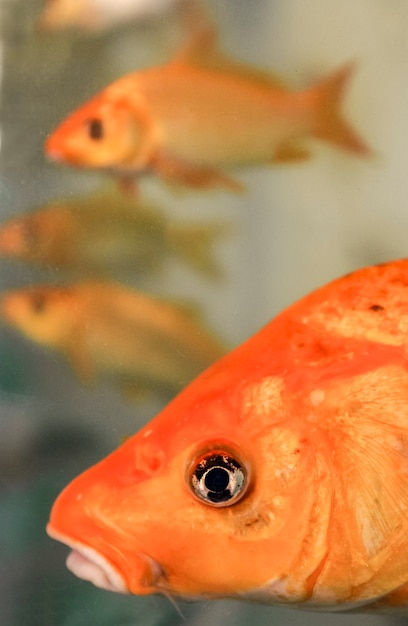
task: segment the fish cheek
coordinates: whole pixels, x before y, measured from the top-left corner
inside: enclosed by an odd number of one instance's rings
[[[198,469],[199,478],[208,490],[221,494],[225,487],[226,476],[223,467],[232,473],[236,468],[236,447],[222,445],[219,440],[209,445],[198,447],[177,455],[170,463],[135,487],[133,502],[137,502],[129,530],[132,526],[137,545],[143,546],[143,551],[161,566],[164,574],[166,590],[187,597],[232,595],[239,590],[244,591],[259,585],[267,580],[271,571],[271,563],[267,551],[275,556],[278,551],[278,572],[287,566],[287,559],[280,546],[282,542],[289,545],[290,557],[298,551],[304,535],[293,533],[286,537],[285,516],[287,508],[295,521],[299,518],[299,512],[287,505],[293,501],[293,487],[298,484],[298,474],[290,471],[276,475],[273,469],[262,472],[256,478],[251,466],[251,481],[260,478],[259,484],[251,482],[241,499],[230,505],[218,506],[207,502],[193,493],[194,488],[189,483],[189,475]],[[256,460],[263,465],[272,445],[285,447],[286,433],[277,433],[274,440],[262,450]],[[284,459],[286,464],[298,455],[294,440]],[[255,565],[242,573],[242,558],[245,553]],[[297,507],[304,508],[303,497],[299,497]],[[240,449],[239,460],[241,464],[245,455]],[[210,475],[214,467],[222,473]],[[202,481],[206,471],[209,481]],[[297,531],[300,524],[296,523],[292,525]],[[160,541],[159,537],[166,537],[166,541]]]

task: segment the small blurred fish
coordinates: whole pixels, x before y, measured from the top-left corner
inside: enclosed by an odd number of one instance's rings
[[[112,275],[120,271],[143,272],[156,269],[167,259],[174,257],[185,262],[196,270],[209,277],[216,278],[222,274],[212,253],[215,240],[226,232],[225,226],[220,223],[176,223],[167,218],[164,214],[135,198],[130,194],[124,195],[107,190],[80,198],[56,200],[34,211],[0,224],[0,254],[59,269],[75,270],[83,274],[107,273]]]
[[[0,300],[0,312],[4,319],[32,340],[64,353],[80,377],[85,382],[92,382],[97,376],[104,374],[118,384],[127,394],[137,396],[147,390],[169,397],[173,395],[183,387],[195,376],[225,352],[224,346],[198,320],[192,310],[184,306],[148,295],[111,282],[82,282],[68,286],[36,286],[4,293]]]
[[[341,116],[339,108],[354,67],[348,64],[305,92],[290,92],[276,79],[223,58],[215,48],[213,32],[202,32],[174,59],[165,65],[132,73],[114,82],[67,117],[51,134],[45,144],[45,152],[50,159],[80,167],[109,169],[123,176],[152,172],[169,180],[195,187],[225,186],[237,191],[243,187],[220,172],[220,168],[271,162],[282,162],[305,158],[307,154],[299,142],[307,136],[319,138],[357,155],[368,155],[370,151]]]
[[[60,495],[52,509],[48,531],[51,536],[69,545],[72,550],[66,564],[76,575],[108,590],[140,594],[162,593],[188,599],[231,597],[325,611],[408,611],[408,546],[407,541],[408,469],[408,259],[359,270],[321,288],[289,307],[249,340],[209,368],[172,401],[155,419],[103,460],[75,479]]]
[[[137,21],[152,17],[165,11],[179,0],[45,0],[45,5],[39,21],[39,27],[49,30],[56,30],[68,28],[79,28],[91,31],[99,31],[106,30],[114,26],[132,21]]]

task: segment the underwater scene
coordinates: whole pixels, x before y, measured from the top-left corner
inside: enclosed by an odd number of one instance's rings
[[[393,624],[408,616],[408,551],[406,546],[408,390],[404,349],[408,323],[408,263],[407,258],[408,4],[402,0],[4,0],[0,1],[0,625],[8,626],[233,626]]]

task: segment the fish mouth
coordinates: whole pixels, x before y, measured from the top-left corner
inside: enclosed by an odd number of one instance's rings
[[[52,538],[63,543],[72,549],[66,560],[67,569],[79,578],[91,582],[96,586],[105,590],[125,594],[129,593],[128,587],[123,577],[117,569],[103,556],[95,549],[81,543],[54,530],[49,524],[46,529],[48,535]]]
[[[46,145],[45,149],[47,157],[52,161],[58,162],[62,162],[64,157],[62,152],[56,148],[52,147],[48,147],[46,143]]]

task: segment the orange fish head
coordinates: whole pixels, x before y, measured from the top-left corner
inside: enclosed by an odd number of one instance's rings
[[[110,455],[77,478],[58,497],[50,515],[49,534],[75,549],[67,564],[76,574],[108,589],[143,594],[161,592],[190,599],[228,596],[283,603],[301,603],[330,610],[354,609],[377,600],[407,601],[407,577],[408,563],[406,514],[408,499],[408,369],[407,346],[408,310],[408,259],[359,270],[325,286],[291,306],[241,346],[217,362],[195,380],[149,424]]]
[[[61,242],[70,238],[74,233],[74,229],[69,211],[63,204],[54,203],[45,209],[11,220],[0,227],[0,255],[25,259],[35,261],[46,255],[48,251],[53,251],[55,257],[58,250],[61,257]]]
[[[300,432],[289,431],[281,411],[281,382],[272,378],[259,390],[270,409],[258,416],[252,404],[252,391],[239,385],[237,392],[230,392],[231,380],[226,381],[217,363],[191,385],[148,425],[105,459],[82,474],[66,487],[54,504],[47,529],[50,536],[67,544],[74,550],[67,564],[75,574],[107,589],[138,594],[163,593],[186,598],[224,597],[250,594],[267,585],[269,594],[284,594],[302,550],[312,505],[316,496],[312,485],[304,486],[302,479],[306,455]],[[295,583],[297,596],[304,594],[307,578],[315,565],[314,556],[302,573],[302,584]],[[265,430],[268,419],[275,423],[268,436]]]
[[[38,24],[41,29],[56,29],[77,26],[92,20],[92,8],[85,6],[90,3],[84,3],[83,0],[46,0],[44,8]]]
[[[18,257],[24,257],[29,251],[31,247],[31,239],[30,232],[31,220],[22,220],[18,218],[5,223],[0,229],[0,254],[5,256]]]
[[[64,120],[51,134],[45,144],[46,155],[52,160],[63,162],[74,166],[96,168],[128,168],[131,164],[141,145],[143,133],[143,125],[132,112],[122,99],[110,99],[99,95],[78,109]]]
[[[66,290],[47,286],[35,286],[29,288],[11,291],[1,295],[0,302],[0,313],[5,320],[32,340],[50,346],[59,346],[72,326],[72,320],[75,313],[75,304]]]

